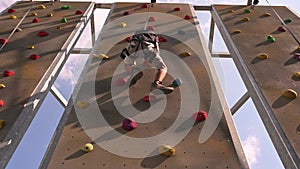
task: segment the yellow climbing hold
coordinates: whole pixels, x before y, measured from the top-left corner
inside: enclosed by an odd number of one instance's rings
[[[297,50],[300,50],[300,46],[298,46]]]
[[[47,8],[43,5],[40,5],[39,7],[40,9],[44,9]]]
[[[287,97],[291,99],[295,99],[297,96],[298,95],[297,92],[291,89],[287,89],[283,94],[283,96]]]
[[[260,53],[262,54],[258,54],[257,58],[262,59],[267,59],[268,57],[269,56],[265,53]]]
[[[128,25],[124,22],[121,22],[120,25],[122,27],[126,27]]]
[[[77,104],[78,107],[81,108],[85,108],[90,105],[88,104],[90,103],[82,101],[78,101]]]
[[[0,120],[0,129],[3,128],[4,124],[5,126],[6,121],[4,120]]]
[[[262,15],[265,17],[267,17],[272,16],[270,15],[272,14],[267,12]]]
[[[28,15],[30,16],[37,16],[39,15],[35,12],[33,12]]]
[[[164,145],[159,147],[158,148],[159,153],[168,157],[173,156],[171,155],[175,155],[175,148],[172,147],[168,145]]]
[[[31,45],[26,48],[30,49],[34,49],[36,47],[33,45]]]
[[[104,55],[106,54],[102,54],[96,55],[98,54],[93,54],[93,58],[97,59],[101,58],[105,60],[110,58],[108,57],[110,56]]]
[[[294,76],[298,78],[300,78],[300,72],[296,72],[295,74],[294,72]]]
[[[180,56],[187,57],[187,56],[191,56],[192,55],[191,52],[186,52],[188,51],[180,53]]]
[[[60,29],[59,30],[63,28],[61,26],[57,26],[56,29]]]
[[[4,84],[0,84],[0,89],[2,89],[6,87]]]
[[[241,31],[242,30],[237,29],[232,32],[236,34],[241,33]]]
[[[16,19],[18,17],[16,15],[12,15],[8,18],[12,19]]]
[[[234,13],[234,10],[228,10],[228,13]]]
[[[246,17],[242,18],[242,21],[249,21],[251,19],[249,17]]]
[[[54,14],[50,13],[46,15],[49,17],[52,17],[53,15]]]
[[[81,150],[84,152],[87,152],[85,153],[93,151],[93,145],[90,143],[86,143],[82,148]]]

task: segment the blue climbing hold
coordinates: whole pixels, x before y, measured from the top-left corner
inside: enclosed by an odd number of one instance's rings
[[[178,87],[178,86],[182,85],[182,80],[178,78],[176,79],[172,82],[172,84],[174,87]]]

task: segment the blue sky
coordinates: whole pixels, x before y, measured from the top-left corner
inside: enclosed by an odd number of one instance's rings
[[[30,168],[38,168],[52,135],[58,123],[63,111],[63,108],[50,93],[46,99],[37,115],[34,119],[30,127],[16,151],[7,168],[7,169]],[[261,121],[251,99],[234,115],[234,120],[240,136],[247,158],[252,169],[262,169],[267,168],[280,169],[284,168],[281,163],[268,137]],[[229,107],[230,107],[247,91],[233,63],[232,59],[213,59],[225,93]],[[88,55],[71,55],[55,83],[55,85],[67,99],[69,99],[74,85],[82,68],[82,64],[86,61]],[[245,4],[247,0],[160,0],[156,2],[166,2],[175,3],[179,2],[190,3],[196,5],[208,5],[216,3],[223,4]],[[200,22],[202,30],[206,39],[208,39],[208,35],[210,23],[210,16],[209,12],[197,12],[197,16]],[[285,5],[296,11],[300,11],[300,6],[299,1],[293,0],[268,0],[273,5]],[[226,52],[227,50],[222,40],[218,31],[216,29],[213,51],[222,52]],[[85,38],[89,37],[89,26],[76,46],[79,47],[91,47],[91,44],[86,44]],[[2,11],[16,0],[7,0],[5,1],[0,1],[0,11]],[[96,15],[107,16],[109,10],[96,10]],[[96,21],[97,32],[98,34],[105,19]],[[260,0],[260,5],[267,5],[266,0]],[[97,2],[114,2],[109,0],[104,1],[94,1]],[[136,2],[148,2],[143,0],[136,0]]]

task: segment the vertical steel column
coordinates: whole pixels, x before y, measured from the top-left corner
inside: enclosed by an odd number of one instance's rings
[[[246,92],[232,107],[230,110],[233,116],[240,108],[241,107],[242,107],[246,101],[250,98],[250,96],[248,92]]]
[[[208,48],[210,52],[211,53],[212,53],[213,41],[214,37],[215,23],[213,17],[211,17],[210,34],[209,32],[209,35]]]
[[[96,40],[95,35],[95,23],[94,16],[94,12],[96,8],[96,6],[95,6],[92,13],[90,20],[91,26],[91,31],[92,43],[92,47],[93,47],[95,43],[95,38]]]

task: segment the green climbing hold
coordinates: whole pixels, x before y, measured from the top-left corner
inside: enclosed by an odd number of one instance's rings
[[[277,40],[271,35],[270,34],[267,38],[268,41],[271,42],[275,42]]]
[[[252,12],[248,9],[246,9],[245,8],[244,13],[250,13]]]
[[[72,7],[68,5],[64,5],[60,8],[63,9],[70,9]]]
[[[67,23],[68,22],[67,18],[62,18],[64,19],[61,19],[62,24],[63,23]]]
[[[285,25],[286,24],[292,22],[292,19],[290,18],[288,18],[284,20]]]

